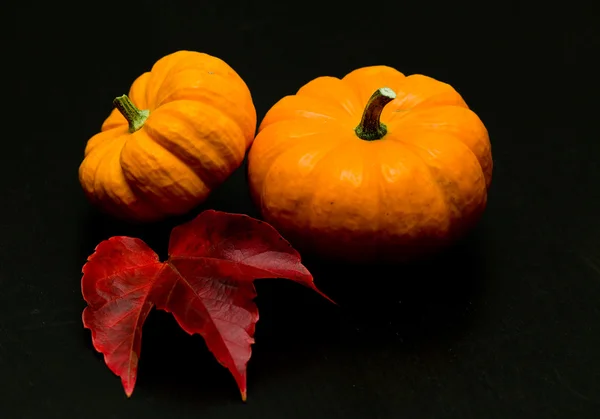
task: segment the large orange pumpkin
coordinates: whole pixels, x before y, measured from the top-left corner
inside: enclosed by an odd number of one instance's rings
[[[85,149],[85,157],[79,169],[80,182],[88,198],[101,209],[117,217],[141,222],[158,220],[167,216],[182,214],[203,202],[214,188],[220,185],[243,161],[247,149],[253,140],[256,128],[256,113],[248,87],[238,74],[226,63],[220,59],[203,53],[191,51],[177,51],[158,60],[149,72],[145,72],[134,81],[128,94],[114,100],[115,108],[102,125],[101,130],[89,140]]]
[[[389,66],[370,66],[353,71],[342,78],[319,77],[306,84],[294,95],[284,97],[269,110],[261,124],[249,154],[248,175],[252,195],[264,218],[299,248],[327,257],[355,261],[403,261],[425,255],[453,243],[473,227],[484,211],[492,175],[492,157],[488,132],[480,119],[467,105],[459,93],[450,85],[423,75],[405,75]]]

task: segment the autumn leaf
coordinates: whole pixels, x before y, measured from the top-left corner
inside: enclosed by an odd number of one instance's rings
[[[82,293],[88,305],[83,312],[83,322],[85,327],[91,329],[94,347],[104,355],[105,361],[110,370],[121,377],[126,394],[130,396],[134,389],[140,352],[142,326],[153,305],[148,298],[158,273],[162,271],[164,265],[159,260],[157,255],[142,240],[125,237],[114,237],[99,244],[83,268]]]
[[[141,347],[142,326],[152,307],[172,313],[181,328],[188,333],[201,335],[217,361],[231,372],[241,392],[242,400],[246,400],[246,367],[251,355],[255,326],[259,317],[255,303],[256,291],[252,281],[263,278],[284,278],[295,281],[312,289],[330,301],[315,285],[311,273],[302,265],[299,253],[270,225],[245,215],[208,210],[189,222],[173,229],[170,240],[168,261],[160,262],[155,252],[139,239],[126,237],[113,237],[99,244],[83,268],[82,293],[87,305],[83,313],[84,327],[90,329],[94,348],[104,355],[105,362],[111,371],[120,377],[127,397],[131,395],[135,386]]]

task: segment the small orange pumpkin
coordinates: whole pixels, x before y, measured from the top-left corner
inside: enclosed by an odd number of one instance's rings
[[[184,214],[204,201],[212,190],[218,186],[242,164],[246,151],[253,140],[256,128],[256,113],[249,89],[243,80],[230,66],[220,59],[203,53],[191,51],[177,51],[158,60],[149,72],[145,72],[134,81],[128,94],[114,100],[115,108],[102,125],[101,131],[89,139],[79,171],[80,182],[89,200],[106,212],[120,218],[141,222],[154,221],[173,215]]]
[[[294,95],[284,97],[270,109],[264,118],[249,153],[248,176],[252,195],[264,218],[299,248],[330,258],[361,262],[378,261],[404,261],[429,254],[454,242],[472,228],[485,210],[493,165],[488,132],[480,119],[467,105],[459,93],[450,85],[420,74],[407,76],[389,66],[369,66],[352,71],[343,78],[319,77],[306,84]]]

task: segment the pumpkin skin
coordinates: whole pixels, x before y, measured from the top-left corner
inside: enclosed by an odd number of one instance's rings
[[[128,95],[115,99],[115,107],[102,125],[100,132],[89,139],[79,171],[80,182],[88,199],[104,211],[118,218],[140,222],[156,221],[174,215],[184,214],[204,201],[213,189],[217,187],[241,165],[256,131],[256,113],[249,89],[239,75],[221,59],[196,51],[177,51],[158,60],[149,72],[142,73],[132,84]],[[133,111],[134,123],[130,124],[125,116]]]
[[[389,66],[370,66],[354,70],[342,78],[318,77],[300,88],[296,94],[282,98],[265,115],[249,153],[248,176],[252,196],[264,219],[275,227],[299,249],[330,259],[357,262],[403,262],[428,256],[446,247],[465,235],[479,220],[486,206],[493,165],[489,136],[484,124],[452,86],[424,75],[405,75]],[[379,103],[380,115],[370,115],[385,134],[380,138],[361,139],[357,130],[374,92],[388,103]],[[386,100],[381,91],[389,93]]]

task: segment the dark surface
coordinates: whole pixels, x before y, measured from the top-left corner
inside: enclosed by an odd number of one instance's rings
[[[4,115],[0,176],[0,418],[39,418],[367,418],[600,418],[600,202],[597,117],[597,72],[591,65],[599,47],[592,2],[552,9],[501,2],[476,5],[391,2],[371,2],[364,8],[324,6],[324,2],[264,5],[249,1],[176,3],[166,1],[112,4],[99,2],[69,8],[53,2],[38,6],[23,2],[4,11],[4,89],[12,96]],[[180,219],[142,228],[125,225],[95,213],[83,196],[76,176],[86,140],[98,130],[115,96],[125,93],[133,79],[160,57],[178,49],[202,50],[226,60],[249,84],[260,119],[277,100],[318,75],[342,76],[356,67],[386,63],[406,73],[424,73],[454,85],[483,120],[490,132],[495,162],[494,180],[485,217],[465,243],[421,267],[361,270],[306,261],[319,286],[341,304],[337,308],[298,285],[284,281],[259,281],[257,302],[261,314],[249,369],[249,400],[243,405],[231,376],[208,354],[200,337],[186,336],[168,314],[153,312],[145,325],[139,379],[132,399],[126,399],[120,383],[91,346],[90,334],[81,325],[80,269],[98,242],[113,235],[136,235],[164,254],[169,231]],[[258,215],[248,198],[243,167],[213,195],[205,207]]]

